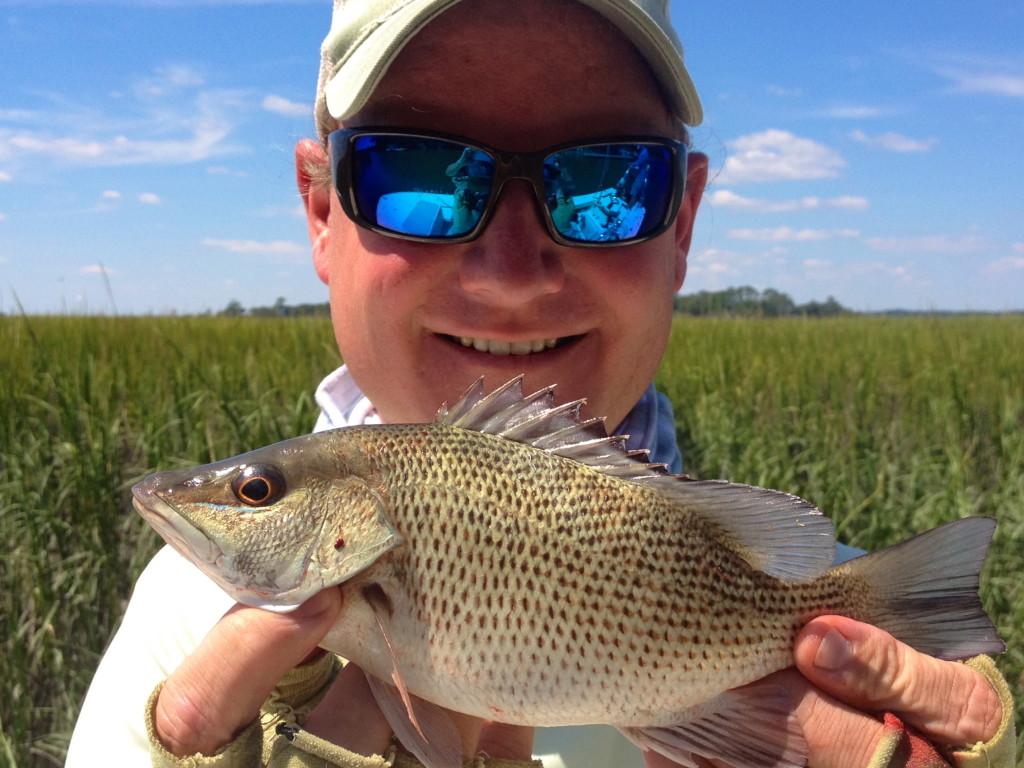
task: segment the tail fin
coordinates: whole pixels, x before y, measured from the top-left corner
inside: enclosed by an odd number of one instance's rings
[[[995,518],[977,516],[956,520],[877,552],[850,561],[835,568],[849,568],[851,574],[864,580],[880,601],[863,620],[880,627],[917,650],[941,659],[962,659],[981,654],[1002,653],[1006,647],[983,608],[978,595],[979,577],[995,527]]]

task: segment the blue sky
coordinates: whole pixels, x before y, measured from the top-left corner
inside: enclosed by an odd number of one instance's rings
[[[785,291],[800,303],[832,296],[852,309],[1022,310],[1024,302],[1024,7],[1020,0],[825,3],[820,0],[789,0],[783,3],[672,0],[673,17],[687,50],[687,61],[705,105],[705,123],[694,131],[695,145],[711,156],[713,174],[694,240],[685,292],[749,285]],[[310,112],[320,41],[329,25],[329,0],[53,0],[0,0],[0,312],[60,312],[181,313],[221,309],[234,299],[247,306],[326,301],[326,291],[313,272],[292,173],[292,146],[314,132]]]

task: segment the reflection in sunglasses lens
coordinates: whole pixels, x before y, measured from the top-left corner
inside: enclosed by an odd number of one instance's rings
[[[640,144],[608,144],[582,147],[552,154],[543,162],[547,204],[554,227],[566,238],[587,242],[612,242],[630,239],[650,232],[662,222],[668,202],[672,176],[671,154],[663,147]]]
[[[465,236],[476,228],[493,201],[496,160],[488,152],[456,141],[423,136],[368,134],[355,136],[351,145],[353,192],[359,212],[376,226],[395,233],[440,240]],[[663,225],[672,196],[674,155],[669,148],[656,144],[632,143],[606,143],[570,148],[549,154],[541,163],[542,193],[552,226],[563,238],[582,243],[611,243],[645,237]]]

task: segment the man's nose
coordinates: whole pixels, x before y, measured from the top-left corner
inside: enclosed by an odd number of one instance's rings
[[[552,240],[542,219],[538,202],[528,182],[512,178],[500,190],[495,209],[482,234],[475,240],[468,243],[461,267],[460,280],[465,290],[493,303],[509,305],[523,304],[541,296],[561,291],[565,284],[564,248]]]

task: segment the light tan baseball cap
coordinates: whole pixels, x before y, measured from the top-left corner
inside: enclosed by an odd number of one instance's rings
[[[404,45],[431,21],[461,0],[334,0],[331,28],[321,47],[321,63],[315,112],[321,135],[325,135],[337,122],[354,114],[365,104]],[[697,126],[703,117],[699,96],[685,67],[683,47],[670,22],[668,0],[580,0],[609,19],[634,45],[645,58],[661,86],[675,115],[686,125]]]

